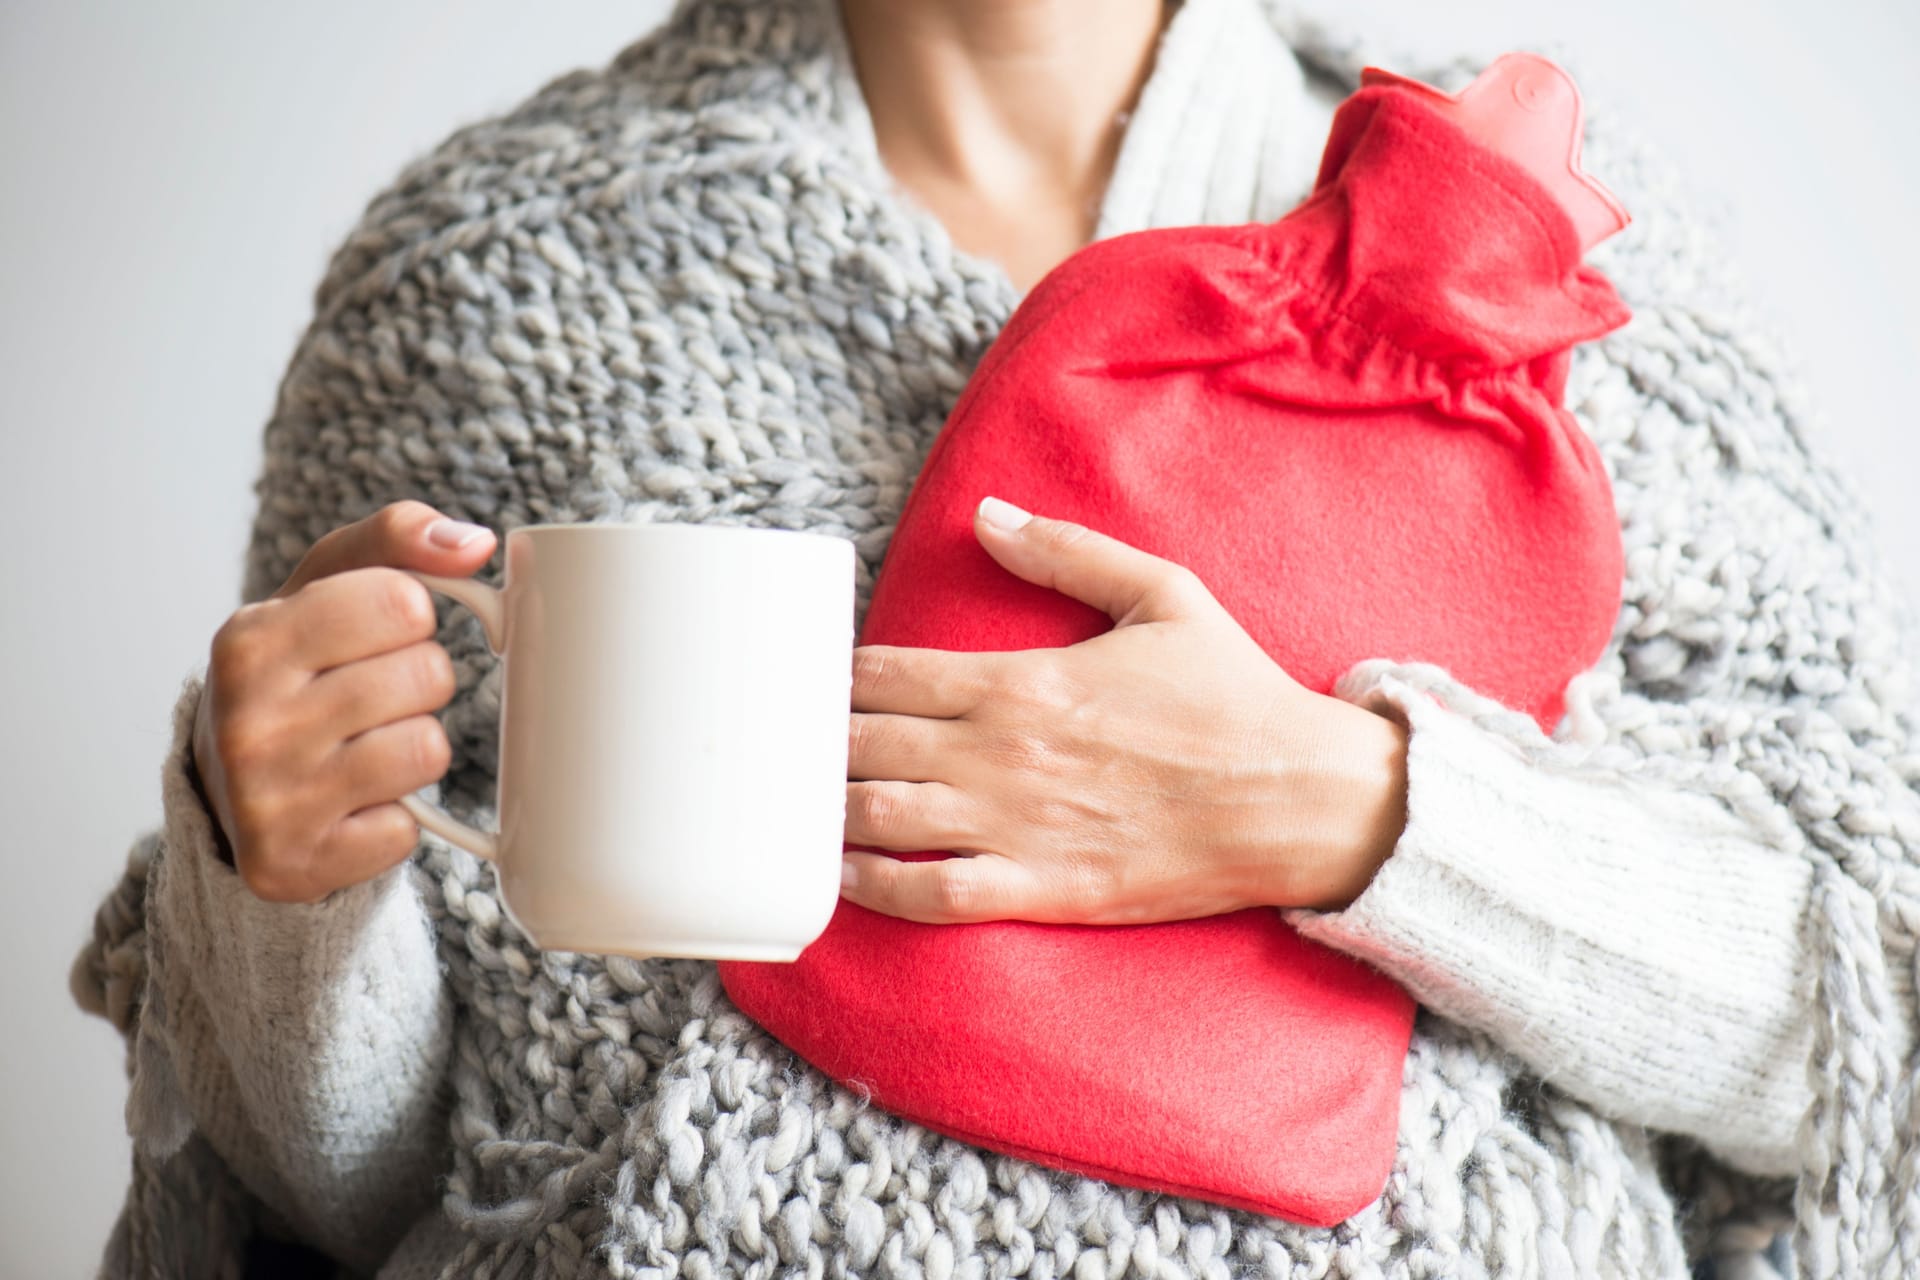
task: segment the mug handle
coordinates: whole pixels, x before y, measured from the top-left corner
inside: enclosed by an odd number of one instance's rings
[[[470,578],[456,578],[430,574],[409,569],[403,570],[432,590],[447,596],[466,607],[481,621],[490,650],[497,658],[505,653],[505,615],[502,591]],[[498,838],[496,834],[475,828],[454,818],[443,809],[423,799],[416,793],[399,798],[398,803],[423,827],[477,856],[490,861],[497,860]]]

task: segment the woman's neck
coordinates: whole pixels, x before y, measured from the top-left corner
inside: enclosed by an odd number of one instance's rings
[[[891,175],[943,221],[961,248],[999,261],[1022,290],[1091,236],[1128,112],[1148,75],[1167,7],[1159,0],[839,0],[846,33],[882,159]]]

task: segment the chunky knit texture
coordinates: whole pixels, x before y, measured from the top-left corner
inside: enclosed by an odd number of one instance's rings
[[[1576,353],[1567,398],[1610,467],[1627,551],[1625,601],[1607,657],[1575,686],[1555,737],[1429,667],[1365,661],[1335,691],[1409,722],[1409,828],[1373,886],[1346,912],[1293,914],[1313,936],[1376,962],[1420,996],[1394,1170],[1380,1202],[1330,1230],[1128,1190],[988,1155],[893,1119],[809,1069],[727,1003],[710,964],[535,952],[501,912],[490,867],[428,835],[412,861],[309,907],[258,902],[220,862],[183,767],[200,677],[185,682],[163,775],[166,823],[140,839],[74,967],[75,997],[128,1034],[134,1178],[102,1268],[107,1275],[236,1276],[247,1230],[301,1237],[382,1278],[481,1276],[1681,1276],[1706,1255],[1764,1277],[1766,1241],[1787,1223],[1806,1274],[1920,1274],[1920,1146],[1913,1141],[1912,1001],[1920,902],[1920,720],[1901,642],[1913,629],[1869,553],[1860,500],[1809,442],[1809,408],[1712,261],[1712,228],[1685,212],[1669,169],[1631,142],[1576,58],[1553,51],[1589,92],[1585,161],[1637,219],[1593,256],[1636,314],[1632,325]],[[269,426],[243,599],[266,597],[321,534],[406,496],[503,530],[532,521],[689,520],[814,529],[854,540],[861,616],[911,479],[969,373],[1018,300],[1002,271],[965,254],[885,181],[833,12],[815,0],[688,0],[657,35],[451,138],[379,197],[332,262]],[[1250,0],[1189,0],[1174,19],[1124,145],[1099,230],[1274,217],[1305,193],[1326,113],[1311,121],[1294,57],[1349,89],[1367,61],[1457,89],[1485,59],[1426,66]],[[470,616],[446,607],[441,632],[459,675],[443,801],[473,821],[491,823],[500,674]]]

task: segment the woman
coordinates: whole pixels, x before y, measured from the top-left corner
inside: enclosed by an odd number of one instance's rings
[[[1292,917],[1308,935],[1376,963],[1421,998],[1394,1171],[1378,1204],[1324,1231],[1050,1172],[902,1125],[798,1062],[724,1000],[710,964],[535,953],[504,920],[486,867],[418,830],[388,801],[439,778],[449,806],[488,821],[499,674],[465,614],[443,626],[395,566],[463,576],[489,566],[500,531],[528,521],[707,520],[814,529],[854,540],[861,616],[898,510],[943,416],[1026,287],[1085,240],[1148,225],[1272,220],[1306,194],[1331,105],[1371,60],[1440,84],[1463,76],[1368,52],[1245,0],[1004,4],[687,0],[658,34],[451,138],[378,199],[333,261],[268,430],[244,599],[177,703],[163,827],[139,842],[74,971],[76,996],[130,1035],[135,1176],[104,1265],[109,1274],[233,1275],[281,1239],[383,1280],[445,1275],[1685,1275],[1707,1257],[1765,1276],[1773,1231],[1789,1223],[1807,1274],[1911,1272],[1916,1162],[1909,1121],[1920,756],[1892,606],[1844,487],[1800,439],[1801,413],[1762,350],[1737,328],[1658,169],[1596,118],[1583,158],[1637,217],[1598,257],[1638,320],[1577,356],[1568,399],[1610,464],[1629,559],[1624,609],[1606,662],[1577,692],[1557,742],[1430,668],[1368,662],[1294,710],[1303,731],[1277,762],[1208,747],[1179,767],[1220,786],[1264,768],[1290,813],[1311,793],[1328,819],[1266,850],[1278,869],[1317,876]],[[1024,529],[978,533],[1010,571],[1141,590],[1174,567],[1038,514]],[[1072,784],[1091,787],[1188,723],[1238,727],[1255,712],[1226,692],[1122,714],[1128,671],[1099,673],[1119,734]],[[1096,834],[1101,847],[1191,851],[1169,899],[1205,900],[1221,872],[1187,810]],[[874,908],[939,920],[968,915],[942,895],[866,874],[847,891]],[[894,840],[874,838],[887,778],[864,774],[854,753],[848,838],[918,849],[911,805]],[[985,760],[967,762],[968,799],[1012,824],[1016,784]],[[1183,667],[1215,660],[1223,622],[1204,613],[1179,631]],[[1099,918],[1104,903],[981,903],[982,914]]]

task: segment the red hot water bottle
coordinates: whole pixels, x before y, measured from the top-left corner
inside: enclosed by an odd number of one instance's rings
[[[1609,485],[1596,451],[1561,402],[1572,346],[1621,326],[1629,315],[1611,286],[1580,257],[1619,209],[1577,168],[1578,100],[1519,93],[1505,58],[1458,98],[1375,72],[1337,111],[1313,193],[1276,224],[1155,230],[1109,238],[1072,255],[1034,289],[986,356],[933,447],[898,522],[859,642],[974,652],[1074,645],[1113,626],[1101,611],[1010,575],[976,541],[972,511],[989,492],[1040,514],[1074,520],[1191,568],[1270,656],[1307,687],[1325,693],[1354,662],[1374,656],[1434,662],[1552,730],[1567,681],[1603,652],[1619,607],[1624,558]],[[1147,926],[921,925],[841,902],[827,930],[793,965],[725,962],[720,975],[737,1005],[819,1069],[934,1131],[1043,1164],[1320,1226],[1343,1220],[1377,1197],[1391,1168],[1413,1000],[1363,963],[1304,940],[1270,907]]]

